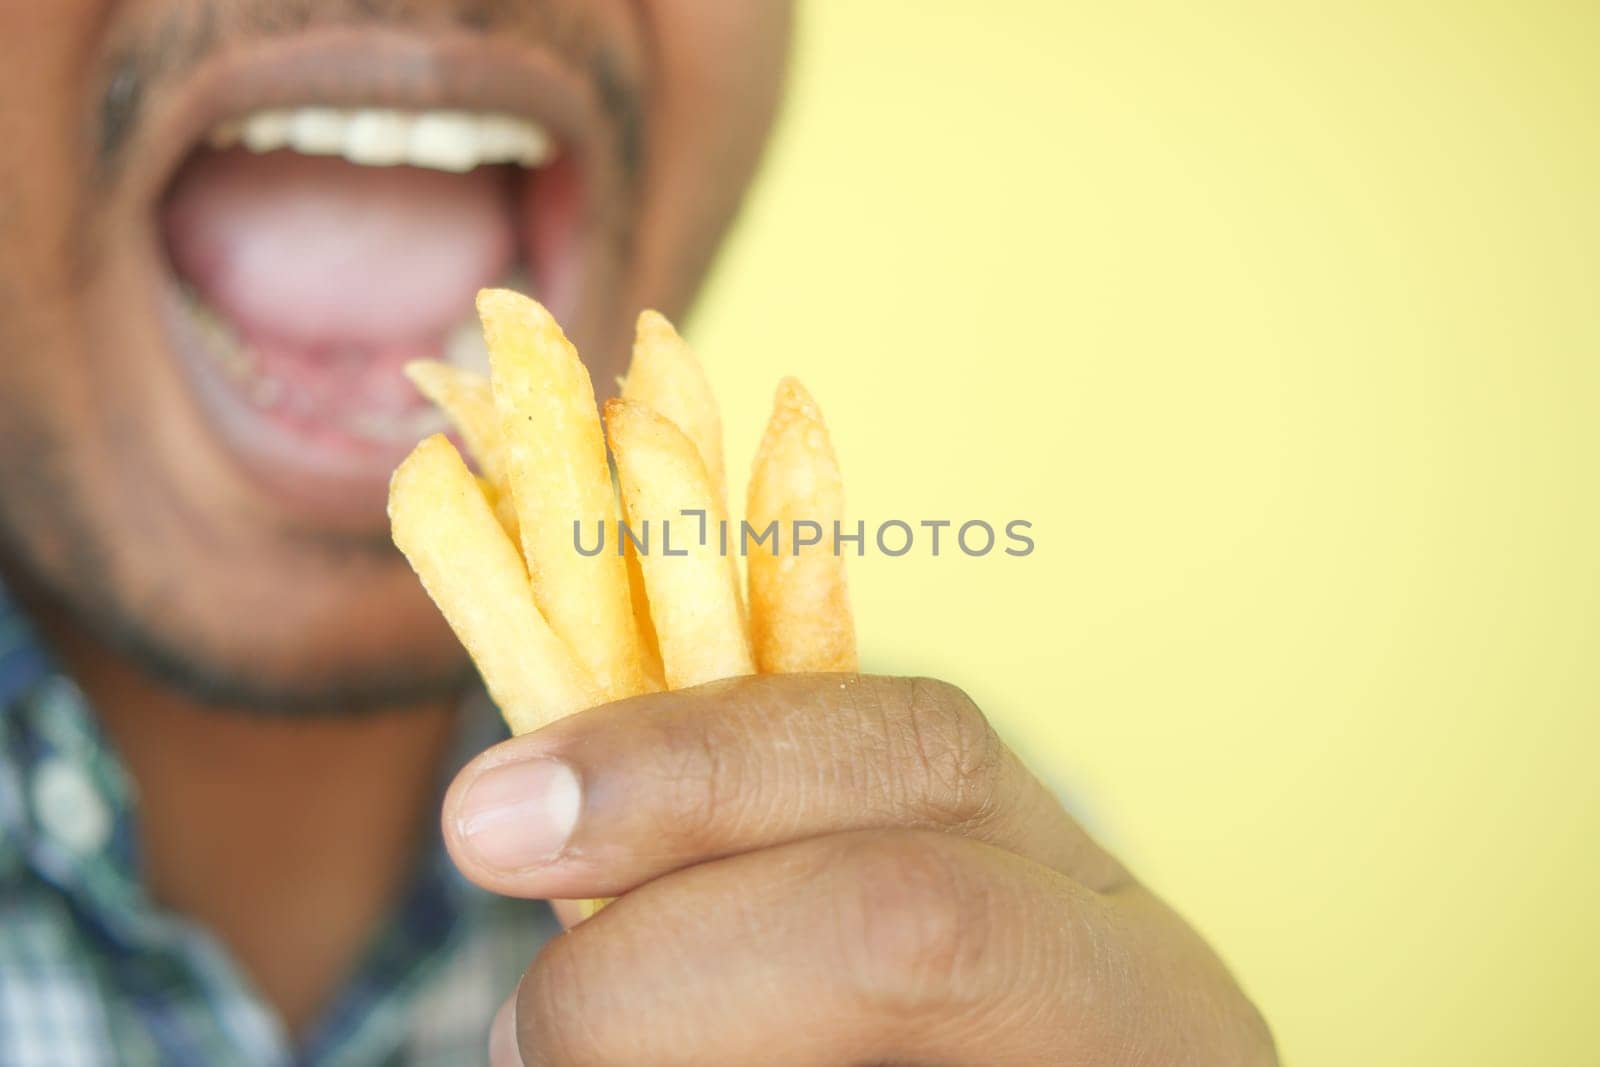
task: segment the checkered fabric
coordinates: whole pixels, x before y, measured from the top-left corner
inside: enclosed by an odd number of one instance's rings
[[[106,1065],[264,1065],[469,1064],[485,1062],[489,1019],[541,945],[558,928],[546,905],[490,897],[461,880],[435,840],[409,888],[348,982],[315,1026],[295,1042],[214,937],[150,901],[139,877],[135,793],[76,686],[55,668],[13,601],[0,586],[0,1067],[102,1067]],[[464,718],[463,756],[495,740],[498,722],[481,701]]]

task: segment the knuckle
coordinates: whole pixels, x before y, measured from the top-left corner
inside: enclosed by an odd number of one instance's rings
[[[978,706],[958,687],[928,678],[898,679],[901,726],[894,746],[916,792],[916,803],[935,824],[963,827],[984,823],[994,812],[1007,750]]]
[[[948,849],[919,835],[877,835],[846,848],[840,871],[848,886],[839,896],[845,978],[855,996],[875,1010],[901,1016],[948,1008],[964,986],[960,976],[969,972],[983,944],[986,906],[982,884],[967,875]]]
[[[738,810],[737,798],[742,789],[741,748],[728,723],[711,722],[708,716],[672,716],[664,716],[657,721],[653,761],[658,778],[651,795],[655,826],[663,843],[673,850],[701,848],[723,837],[724,823]]]

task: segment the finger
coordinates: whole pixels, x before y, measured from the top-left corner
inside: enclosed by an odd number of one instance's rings
[[[444,800],[445,841],[462,872],[495,893],[536,897],[613,897],[666,872],[707,860],[833,832],[875,828],[921,828],[957,833],[1012,851],[1103,891],[1127,878],[1121,867],[1085,834],[997,737],[982,715],[958,689],[930,680],[830,675],[748,676],[683,691],[645,695],[588,711],[491,749],[463,769]]]
[[[489,1067],[523,1067],[523,1062],[517,1047],[516,1028],[516,994],[512,995],[498,1009],[492,1021],[489,1039]]]
[[[988,1065],[1175,1061],[1162,1056],[1189,984],[1184,974],[1164,973],[1171,996],[1158,991],[1149,973],[1137,914],[1029,861],[970,840],[924,831],[839,834],[703,865],[648,884],[545,947],[521,983],[515,1015],[522,1060],[527,1065],[696,1064],[982,1063]]]

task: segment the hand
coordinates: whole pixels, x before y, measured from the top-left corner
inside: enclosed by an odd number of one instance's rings
[[[621,898],[544,947],[497,1018],[491,1046],[495,1064],[977,1064],[986,1065],[1275,1064],[1268,1028],[1214,955],[1189,928],[1093,842],[1003,744],[963,692],[936,681],[839,675],[754,676],[609,704],[498,745],[464,768],[444,800],[446,845],[466,876],[491,891],[525,898]]]

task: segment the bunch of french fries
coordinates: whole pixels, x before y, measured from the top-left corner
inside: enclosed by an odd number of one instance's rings
[[[606,402],[603,427],[587,368],[552,316],[536,301],[509,290],[485,289],[476,301],[490,355],[489,377],[436,361],[413,362],[406,371],[419,390],[446,412],[482,475],[474,476],[447,436],[438,433],[421,442],[394,473],[388,501],[393,538],[468,652],[513,733],[522,734],[587,707],[637,694],[759,672],[855,671],[858,657],[842,557],[827,543],[748,550],[748,611],[737,566],[739,536],[721,537],[728,511],[720,413],[701,365],[664,316],[648,311],[640,315],[630,367],[618,398]],[[842,481],[820,411],[797,380],[783,379],[749,481],[746,523],[755,532],[808,520],[830,531],[843,515]],[[588,540],[601,523],[608,539],[604,550],[591,555],[577,550],[574,522]],[[659,540],[645,549],[620,534],[619,518],[635,536],[653,527]],[[663,522],[672,525],[673,555],[659,551]]]

